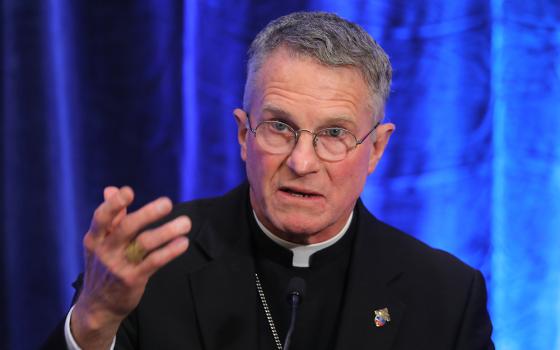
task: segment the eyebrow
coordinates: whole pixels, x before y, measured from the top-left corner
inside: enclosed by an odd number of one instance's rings
[[[328,120],[328,123],[331,124],[344,124],[357,128],[357,125],[355,121],[349,117],[342,115]]]
[[[340,124],[346,125],[348,127],[352,127],[357,128],[357,124],[350,116],[340,115],[333,118],[329,118],[322,123],[320,123],[324,126],[320,126],[318,129],[329,127],[329,125]],[[265,106],[263,109],[263,113],[267,112],[273,115],[274,118],[282,119],[289,122],[293,122],[292,114],[282,109],[275,106]]]
[[[263,113],[267,112],[271,114],[275,117],[277,118],[281,118],[289,120],[293,119],[292,118],[291,114],[286,111],[274,106],[265,106],[263,109]]]

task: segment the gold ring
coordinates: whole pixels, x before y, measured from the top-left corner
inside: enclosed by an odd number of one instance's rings
[[[139,245],[137,241],[138,240],[133,240],[127,247],[125,251],[125,255],[128,261],[134,264],[137,264],[141,262],[147,253],[144,248]]]

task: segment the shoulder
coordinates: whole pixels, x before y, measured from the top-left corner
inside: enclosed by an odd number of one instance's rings
[[[376,218],[371,214],[361,204],[362,208],[360,215],[360,219],[364,222],[360,226],[361,234],[369,236],[369,240],[372,244],[372,249],[383,249],[385,258],[390,260],[404,269],[413,272],[426,276],[442,274],[445,275],[451,275],[458,274],[462,276],[475,274],[477,270],[473,268],[455,256],[443,250],[432,247],[416,238]]]
[[[455,256],[440,249],[436,249],[404,232],[377,219],[360,204],[360,221],[358,250],[364,250],[376,256],[376,260],[370,259],[369,265],[376,264],[375,268],[366,267],[385,275],[396,292],[412,299],[420,295],[438,298],[442,300],[451,299],[456,302],[469,297],[469,290],[481,288],[485,290],[482,274],[476,269],[470,266]],[[368,256],[363,252],[361,256]]]
[[[416,238],[391,226],[390,235],[386,238],[393,240],[393,244],[399,245],[402,252],[401,261],[407,266],[418,270],[435,271],[448,271],[454,273],[459,273],[472,274],[476,270],[451,253],[437,248],[432,247]]]
[[[163,221],[169,221],[181,215],[185,215],[192,219],[192,228],[189,237],[193,238],[197,238],[201,231],[211,222],[214,224],[239,221],[245,215],[248,198],[248,183],[243,183],[222,196],[198,199],[180,203],[174,206],[173,210]]]
[[[406,307],[406,312],[401,323],[402,331],[411,334],[410,339],[423,339],[429,334],[438,334],[442,343],[451,344],[462,344],[460,348],[477,349],[493,349],[490,339],[492,328],[486,305],[487,301],[486,287],[482,273],[451,254],[428,245],[400,230],[378,220],[364,208],[360,215],[360,226],[359,237],[363,246],[357,248],[369,266],[360,267],[373,276],[382,276],[379,282],[385,284],[390,295]],[[409,344],[403,340],[408,345],[401,348],[425,348],[417,344]],[[377,259],[369,259],[364,251],[377,256]],[[446,340],[440,337],[445,334],[453,336]],[[443,348],[450,348],[447,344]]]

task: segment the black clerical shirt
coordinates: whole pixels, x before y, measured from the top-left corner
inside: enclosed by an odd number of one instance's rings
[[[309,267],[292,267],[292,252],[272,241],[261,231],[252,215],[250,219],[256,270],[259,275],[265,296],[281,342],[283,344],[290,322],[291,310],[286,298],[287,287],[291,278],[297,276],[303,278],[307,284],[304,299],[298,310],[298,314],[290,348],[292,350],[333,349],[336,341],[337,331],[339,327],[339,315],[343,305],[346,281],[352,248],[352,244],[357,226],[357,212],[355,212],[349,229],[339,241],[332,245],[313,254],[310,258]],[[257,300],[259,304],[258,311],[258,332],[260,349],[276,349],[276,345],[261,302]]]

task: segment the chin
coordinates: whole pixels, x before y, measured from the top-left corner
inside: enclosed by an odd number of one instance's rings
[[[312,218],[300,218],[286,217],[279,220],[272,221],[274,226],[282,232],[279,233],[291,238],[290,241],[297,239],[297,241],[306,241],[310,238],[319,233],[321,233],[330,226],[328,223],[322,222],[318,222]]]
[[[314,234],[320,231],[321,230],[317,228],[312,225],[303,225],[305,224],[300,225],[291,223],[291,224],[282,226],[285,228],[282,231],[290,235],[297,236],[309,236]]]

